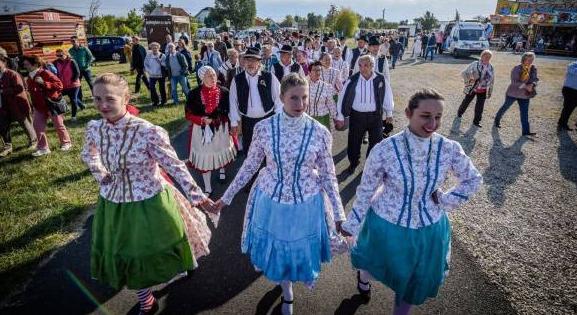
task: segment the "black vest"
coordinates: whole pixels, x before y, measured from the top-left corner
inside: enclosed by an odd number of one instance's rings
[[[357,59],[360,57],[361,53],[360,49],[359,48],[355,48],[353,49],[352,50],[352,57],[350,66],[350,70],[353,71],[354,67],[355,67]]]
[[[349,117],[352,111],[353,104],[355,97],[356,91],[356,87],[360,76],[360,72],[359,72],[350,77],[349,82],[345,91],[343,99],[341,111],[344,117]],[[382,105],[384,100],[385,92],[385,79],[383,75],[375,73],[375,77],[373,80],[373,90],[375,94],[375,100],[376,112],[380,115],[382,115]],[[379,84],[381,86],[379,89]]]
[[[385,56],[382,56],[377,59],[377,69],[379,74],[384,74],[384,66],[386,58]]]
[[[277,78],[279,82],[281,82],[284,76],[284,69],[280,62],[273,64],[273,65],[275,72],[276,73],[274,73]],[[290,72],[294,73],[298,73],[301,67],[298,63],[294,62],[290,67]]]
[[[344,45],[342,47],[342,59],[345,60],[346,60],[348,52],[349,53],[348,49],[349,50],[348,46]]]
[[[271,73],[262,71],[258,79],[258,92],[261,99],[262,105],[265,113],[267,113],[274,109],[274,102],[272,96],[272,77]],[[248,106],[249,92],[249,85],[245,75],[245,70],[239,74],[235,76],[235,81],[237,94],[237,98],[239,105],[239,110],[241,114],[246,115]]]

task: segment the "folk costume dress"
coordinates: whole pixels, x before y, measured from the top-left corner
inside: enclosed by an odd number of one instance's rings
[[[469,200],[482,184],[482,177],[458,143],[435,133],[429,138],[420,138],[407,129],[381,142],[373,148],[367,160],[361,182],[357,189],[355,202],[343,229],[358,237],[356,243],[351,252],[351,261],[355,268],[368,271],[373,277],[395,291],[398,299],[410,304],[417,305],[424,303],[427,298],[435,297],[448,272],[451,249],[451,227],[446,213]],[[439,204],[433,202],[431,194],[442,186],[450,172],[456,177],[458,183],[447,191],[437,193]]]
[[[217,170],[223,168],[235,159],[237,153],[233,139],[230,133],[228,114],[229,112],[229,92],[226,88],[216,85],[211,88],[202,85],[190,91],[187,100],[185,111],[187,120],[191,121],[191,131],[189,151],[189,160],[193,167],[203,172]],[[202,118],[207,116],[212,120],[211,124],[207,126],[202,122]]]
[[[289,281],[300,281],[312,287],[321,270],[321,263],[330,261],[332,240],[335,233],[334,221],[340,221],[345,219],[342,203],[340,198],[333,160],[331,155],[332,137],[327,129],[307,114],[294,118],[287,115],[283,111],[258,123],[255,127],[253,142],[241,169],[223,196],[222,201],[229,205],[238,191],[249,182],[266,158],[266,167],[260,170],[249,196],[246,209],[241,245],[243,253],[249,255],[253,264],[257,270],[261,270],[268,279],[274,282]]]
[[[330,125],[331,119],[336,119],[336,104],[333,99],[334,91],[333,87],[328,83],[321,80],[313,81],[309,79],[309,105],[307,109],[307,113],[330,130]]]
[[[322,67],[321,76],[321,80],[330,84],[333,88],[333,93],[332,97],[333,97],[335,102],[336,102],[339,92],[342,90],[343,86],[342,76],[341,72],[337,69],[330,67],[328,68]]]
[[[183,272],[197,267],[196,259],[209,253],[208,245],[211,235],[204,214],[194,207],[207,198],[196,184],[184,164],[177,156],[170,143],[168,135],[165,130],[127,112],[124,117],[113,123],[103,119],[90,121],[87,126],[85,143],[81,156],[100,186],[100,192],[94,216],[91,249],[91,273],[93,277],[118,289],[126,286],[130,289],[142,289],[165,282]],[[161,168],[171,175],[184,191],[186,198],[161,175]]]

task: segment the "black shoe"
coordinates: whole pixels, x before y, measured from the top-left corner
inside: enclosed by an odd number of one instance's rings
[[[371,297],[371,287],[372,287],[370,282],[362,282],[360,278],[360,271],[357,271],[357,289],[362,298],[364,302],[364,303],[368,303],[370,301]],[[369,287],[369,289],[368,290],[364,290],[360,287],[361,283],[363,285],[368,285]]]
[[[534,132],[527,132],[529,133],[524,133],[523,136],[536,136],[536,133]]]
[[[499,122],[495,122],[494,125],[494,127],[499,128],[501,128],[501,126]]]
[[[557,131],[572,131],[576,129],[571,128],[568,126],[563,126],[559,125],[557,128]]]
[[[281,303],[284,304],[293,304],[294,300],[288,301],[285,300],[283,296],[281,296]]]
[[[364,136],[363,139],[363,144],[368,144],[369,142],[368,136]]]
[[[473,123],[473,125],[479,128],[481,128],[483,127],[479,124],[481,123]]]
[[[356,169],[358,166],[358,164],[350,164],[348,168],[346,170],[347,173],[352,175],[353,174],[355,173]]]

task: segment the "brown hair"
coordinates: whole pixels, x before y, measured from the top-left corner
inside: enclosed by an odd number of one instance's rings
[[[308,86],[308,82],[305,77],[297,73],[290,73],[290,74],[284,77],[281,82],[281,95],[283,95],[291,88],[299,86]]]
[[[93,86],[100,84],[110,85],[117,86],[122,88],[124,92],[124,95],[129,95],[129,86],[128,82],[124,77],[114,73],[106,73],[99,75],[94,81]]]
[[[314,63],[309,64],[308,69],[310,71],[312,71],[313,68],[317,66],[323,67],[321,62],[318,60],[316,61],[312,62]]]
[[[22,61],[28,61],[31,65],[36,66],[41,66],[43,65],[43,61],[42,60],[39,56],[33,55],[23,55],[22,57]]]
[[[440,101],[444,100],[444,98],[440,93],[435,90],[431,88],[426,88],[419,90],[412,95],[409,100],[408,107],[409,110],[412,111],[418,108],[420,101],[431,99],[436,100],[440,100]]]

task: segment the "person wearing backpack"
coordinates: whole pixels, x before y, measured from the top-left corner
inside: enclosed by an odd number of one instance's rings
[[[166,67],[164,66],[166,59],[166,55],[160,52],[160,44],[156,42],[152,42],[149,46],[150,50],[147,54],[144,61],[144,70],[149,78],[149,89],[152,102],[152,106],[159,106],[165,105],[167,100],[165,87],[166,83]],[[157,82],[159,86],[160,96],[160,104],[158,93],[156,88]]]

